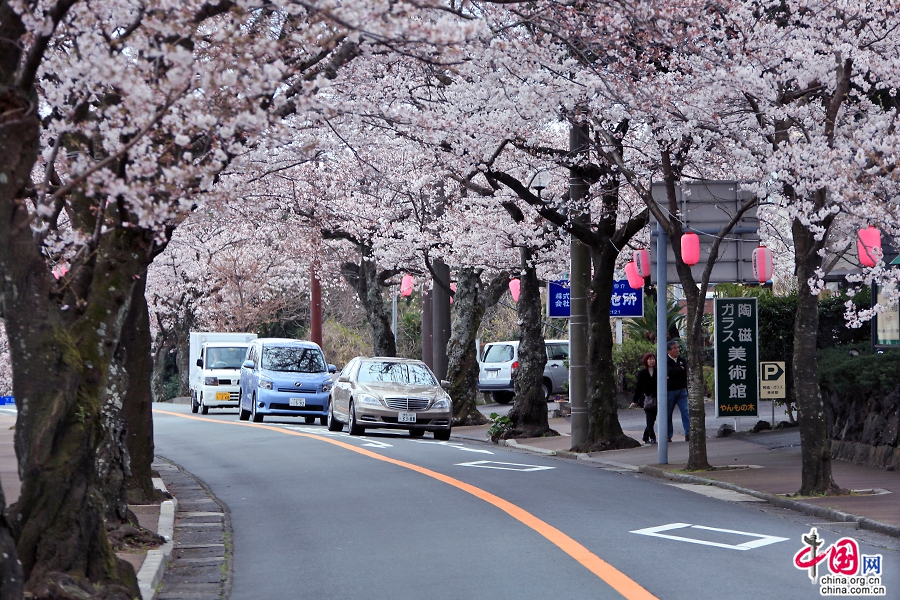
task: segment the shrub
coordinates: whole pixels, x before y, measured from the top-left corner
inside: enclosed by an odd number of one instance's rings
[[[644,354],[648,352],[656,352],[656,345],[643,338],[637,336],[626,338],[621,345],[613,346],[613,363],[616,380],[617,391],[622,392],[633,391],[638,371],[644,367],[641,361]]]
[[[839,396],[858,397],[869,397],[876,394],[885,395],[900,385],[900,351],[888,350],[881,354],[873,353],[871,347],[866,344],[847,346],[840,346],[824,349],[818,353],[819,367],[818,374],[820,387],[826,392],[833,392]]]

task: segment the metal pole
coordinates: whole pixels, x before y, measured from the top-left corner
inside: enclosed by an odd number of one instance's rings
[[[443,286],[436,283],[432,290],[432,319],[433,327],[432,331],[433,371],[439,380],[446,379],[448,365],[447,346],[450,338],[451,320],[450,297],[449,289],[450,281],[450,267],[441,260],[436,260],[433,265],[435,274],[444,284]]]
[[[667,316],[667,236],[662,224],[658,224],[657,249],[657,367],[658,373],[657,396],[657,405],[658,409],[657,422],[658,460],[659,464],[668,464],[668,452],[667,443],[668,437],[667,424],[668,420],[667,379],[667,356],[666,348],[668,328]]]
[[[422,360],[434,371],[433,350],[433,334],[432,299],[433,295],[430,290],[423,295],[422,324]]]
[[[587,401],[586,365],[588,324],[587,319],[587,299],[588,283],[591,266],[589,249],[573,235],[570,240],[570,316],[569,323],[570,367],[569,371],[571,412],[571,447],[575,448],[587,442],[589,435],[589,415]],[[571,169],[569,182],[570,214],[574,221],[585,222],[588,217],[582,213],[577,214],[573,211],[580,210],[578,205],[587,194],[589,188],[577,169]],[[584,153],[587,142],[587,125],[573,125],[570,130],[569,148],[572,154]]]

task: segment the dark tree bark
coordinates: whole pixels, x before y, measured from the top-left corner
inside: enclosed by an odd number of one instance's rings
[[[128,376],[129,384],[125,391],[122,409],[122,415],[126,425],[126,447],[130,458],[125,483],[128,503],[137,504],[155,503],[160,495],[153,485],[151,466],[154,456],[152,401],[151,383],[153,363],[150,359],[151,347],[149,312],[145,296],[146,276],[142,276],[135,284],[121,342],[125,352],[124,369]]]
[[[487,286],[481,283],[481,269],[463,268],[457,272],[457,288],[454,298],[454,316],[448,348],[448,379],[450,383],[449,393],[453,403],[453,426],[484,425],[489,421],[477,408],[477,383],[479,368],[477,357],[476,337],[486,309],[499,301],[509,282],[509,275],[505,273],[498,274]]]
[[[18,555],[11,528],[6,516],[6,500],[1,487],[0,489],[0,600],[18,600],[23,597],[24,579],[22,566],[18,559]]]
[[[514,404],[508,415],[512,422],[512,428],[503,434],[504,439],[536,437],[559,434],[549,428],[547,405],[546,400],[542,392],[543,376],[547,360],[547,355],[543,331],[539,280],[532,262],[533,252],[527,248],[521,248],[520,296],[517,305],[517,313],[520,329],[518,352],[519,368],[515,375],[515,395]]]
[[[826,235],[818,242],[808,227],[796,220],[791,224],[795,249],[795,263],[798,286],[798,303],[794,328],[793,374],[799,417],[802,462],[800,495],[843,493],[833,479],[830,447],[829,446],[825,409],[818,383],[817,369],[818,307],[818,297],[810,290],[809,281],[823,261],[817,250],[825,246]]]
[[[374,356],[392,357],[396,356],[396,341],[391,327],[392,317],[389,309],[383,298],[383,288],[387,287],[386,281],[400,273],[394,270],[378,270],[372,247],[345,232],[339,231],[322,230],[323,239],[343,239],[353,243],[360,258],[359,264],[349,262],[342,265],[342,274],[349,285],[353,287],[366,310],[369,323],[373,333]]]

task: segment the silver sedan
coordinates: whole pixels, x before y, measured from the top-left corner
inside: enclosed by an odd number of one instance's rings
[[[450,386],[446,381],[439,382],[426,364],[418,360],[384,357],[358,357],[351,360],[341,372],[331,391],[328,415],[328,426],[330,431],[340,431],[347,423],[350,435],[362,435],[367,428],[405,429],[414,437],[422,437],[426,431],[431,431],[437,440],[449,440],[451,432],[451,399],[445,390]]]

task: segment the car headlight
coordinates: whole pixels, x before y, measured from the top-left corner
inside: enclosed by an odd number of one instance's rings
[[[332,388],[332,382],[331,381],[323,383],[321,392],[329,392]]]
[[[264,389],[270,390],[273,389],[273,385],[272,381],[263,379],[259,379],[259,388]]]
[[[442,398],[435,401],[431,408],[434,409],[449,409],[450,405],[449,400],[445,398]]]
[[[205,377],[204,380],[204,385],[209,386],[218,386],[218,379],[215,377]]]
[[[360,404],[373,405],[380,406],[381,405],[377,398],[371,395],[366,394],[362,394],[358,397],[358,401]]]

